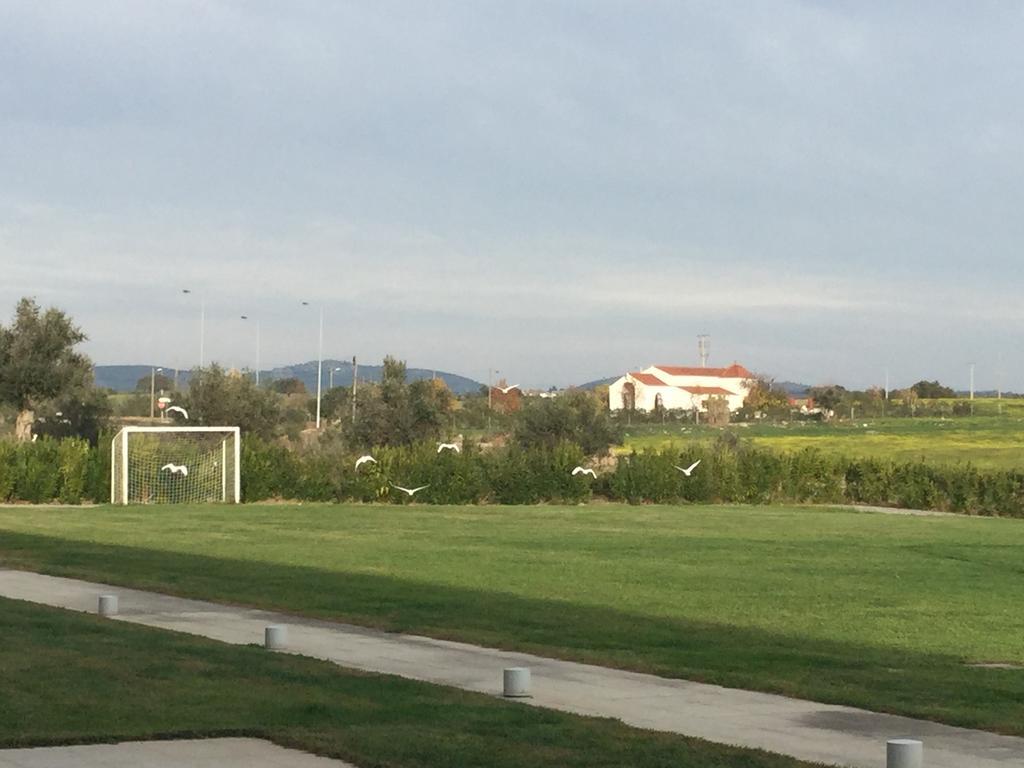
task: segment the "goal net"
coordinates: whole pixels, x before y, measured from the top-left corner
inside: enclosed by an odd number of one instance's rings
[[[235,503],[240,501],[240,443],[238,427],[125,427],[112,439],[111,504],[194,503],[214,502]]]

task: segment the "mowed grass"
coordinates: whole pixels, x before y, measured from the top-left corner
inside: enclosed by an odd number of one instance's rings
[[[622,451],[681,447],[696,439],[713,439],[728,431],[757,445],[783,451],[794,451],[812,447],[828,454],[899,461],[923,461],[935,464],[970,464],[980,469],[1001,470],[1024,469],[1024,417],[1007,415],[1003,417],[912,418],[861,419],[825,423],[813,422],[793,422],[773,424],[734,424],[722,429],[674,424],[655,424],[635,425],[627,429],[627,436]],[[1007,408],[1007,412],[1016,414],[1020,410]]]
[[[482,695],[387,676],[362,674],[303,657],[270,653],[254,646],[231,646],[173,633],[0,599],[5,642],[0,643],[0,747],[239,735],[267,738],[279,744],[347,760],[359,766],[419,768],[494,766],[499,768],[661,766],[740,768],[809,768],[807,762],[637,729],[610,720],[580,717],[506,702]]]
[[[11,566],[251,605],[675,676],[889,711],[1012,733],[1024,733],[1024,670],[970,667],[965,662],[1024,663],[1024,613],[1022,609],[1024,523],[1016,520],[956,517],[912,517],[813,509],[729,507],[462,507],[322,505],[63,509],[11,508],[0,510],[0,561]]]

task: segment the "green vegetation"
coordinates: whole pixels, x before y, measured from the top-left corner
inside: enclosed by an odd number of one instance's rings
[[[933,465],[970,464],[978,469],[1005,470],[1024,468],[1024,400],[1005,400],[988,399],[976,401],[977,417],[943,418],[879,418],[836,421],[826,423],[815,421],[792,421],[781,423],[732,424],[725,431],[755,444],[781,451],[815,448],[829,455],[907,462],[922,461]],[[687,424],[634,424],[627,428],[624,447],[617,452],[687,445],[693,441],[723,434],[722,430]],[[995,411],[1003,408],[1003,418],[998,418]]]
[[[745,688],[764,690],[1024,735],[1024,670],[970,667],[965,662],[1024,663],[1019,553],[1024,542],[1024,524],[1013,520],[955,517],[918,518],[824,510],[730,507],[466,507],[276,506],[0,510],[0,558],[7,565],[46,572],[450,638]]]
[[[43,311],[33,299],[23,297],[16,307],[14,317],[9,326],[0,325],[0,403],[16,408],[15,438],[24,441],[31,440],[36,408],[45,403],[70,397],[77,400],[79,393],[91,386],[91,363],[87,357],[75,351],[75,347],[87,338],[60,309],[52,308]]]
[[[436,766],[496,766],[504,768],[543,766],[717,766],[721,768],[798,768],[809,765],[789,758],[630,728],[616,721],[581,717],[506,702],[487,696],[386,676],[362,674],[303,657],[270,653],[253,646],[241,647],[0,599],[5,635],[0,654],[5,693],[0,708],[0,746],[13,747],[177,737],[254,736],[365,766],[424,768]]]

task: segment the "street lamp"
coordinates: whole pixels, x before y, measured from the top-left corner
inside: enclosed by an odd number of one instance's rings
[[[155,415],[155,374],[164,370],[161,368],[151,368],[151,380],[150,419],[154,419]]]
[[[255,319],[256,333],[256,356],[255,379],[255,383],[258,388],[260,381],[260,368],[261,364],[260,355],[261,350],[260,321]],[[241,320],[246,321],[250,319],[247,315],[240,315]]]
[[[488,431],[490,431],[492,427],[491,420],[492,408],[493,375],[500,372],[500,370],[494,369],[489,369],[488,382]]]
[[[329,390],[334,389],[334,373],[343,369],[340,367],[333,367],[329,373]]]
[[[324,312],[322,304],[319,310],[318,358],[317,378],[316,417],[315,427],[319,430],[321,422],[321,401],[322,379],[323,347],[323,332]],[[302,306],[309,306],[309,301],[302,301]]]
[[[200,369],[204,367],[205,359],[204,349],[205,347],[205,297],[200,297],[201,308],[200,315],[200,342],[199,365]],[[182,294],[192,294],[191,289],[183,289]]]

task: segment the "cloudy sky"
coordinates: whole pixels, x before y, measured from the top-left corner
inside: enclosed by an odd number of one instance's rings
[[[1024,6],[1016,2],[571,2],[301,2],[0,0],[0,315],[6,317],[22,294],[69,310],[91,336],[86,349],[96,362],[191,366],[198,362],[200,302],[206,301],[206,356],[234,366],[254,365],[256,329],[238,316],[260,317],[264,367],[315,358],[317,306],[325,308],[325,354],[377,362],[385,354],[485,380],[491,367],[524,386],[577,383],[654,363],[695,363],[697,333],[711,334],[712,364],[739,362],[777,378],[865,386],[881,382],[888,366],[895,386],[927,377],[966,388],[969,364],[976,361],[979,386],[1024,390],[1022,267],[1024,252]]]

